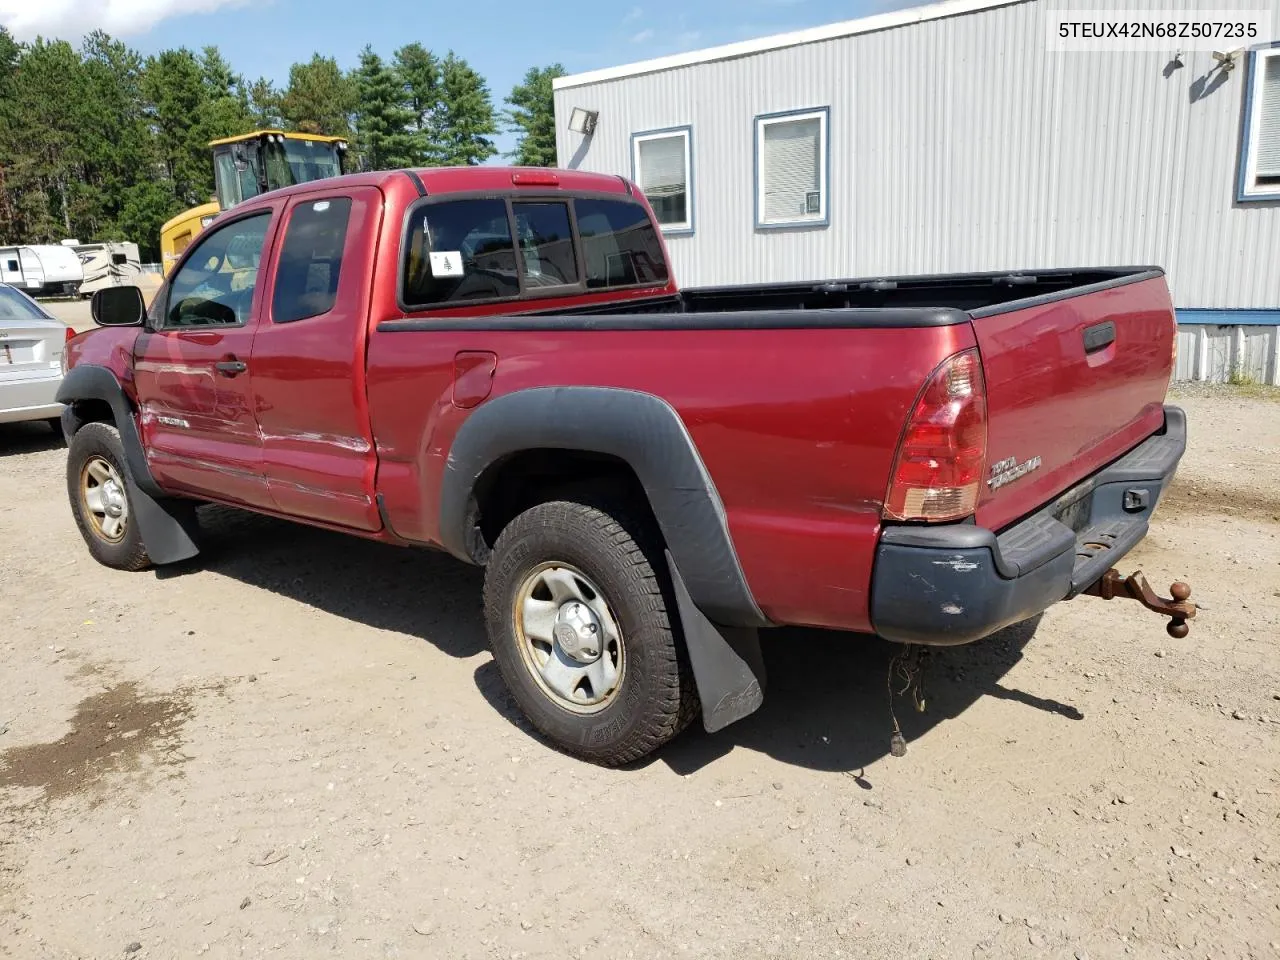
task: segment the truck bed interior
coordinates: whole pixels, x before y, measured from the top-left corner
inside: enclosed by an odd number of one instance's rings
[[[883,277],[831,281],[688,288],[676,296],[645,302],[630,301],[555,313],[584,313],[601,314],[663,312],[700,313],[784,310],[826,310],[856,308],[928,309],[949,308],[980,316],[1027,305],[1026,301],[1045,301],[1086,292],[1085,288],[1115,286],[1163,275],[1161,268],[1142,266],[927,276]]]

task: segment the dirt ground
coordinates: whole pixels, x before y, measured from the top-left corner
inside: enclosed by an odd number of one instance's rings
[[[225,510],[207,511],[208,550],[194,566],[130,576],[97,566],[84,550],[64,500],[64,452],[39,425],[0,430],[0,956],[25,958],[438,957],[1262,958],[1280,956],[1280,493],[1280,402],[1203,390],[1184,396],[1193,439],[1175,488],[1134,560],[1162,590],[1172,578],[1188,579],[1204,609],[1187,639],[1174,640],[1137,604],[1081,599],[934,661],[925,715],[898,701],[911,749],[890,758],[886,674],[891,647],[866,638],[788,629],[766,638],[770,688],[760,713],[712,737],[695,729],[646,764],[608,772],[551,751],[520,722],[484,646],[479,573],[442,556],[387,547]]]

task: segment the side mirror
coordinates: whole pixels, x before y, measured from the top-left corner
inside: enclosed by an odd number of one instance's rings
[[[93,293],[90,305],[92,318],[98,326],[142,326],[146,317],[146,306],[143,292],[138,286],[105,287]]]

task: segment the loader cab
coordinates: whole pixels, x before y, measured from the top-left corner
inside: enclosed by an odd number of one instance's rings
[[[160,244],[164,272],[166,276],[185,250],[219,213],[268,191],[349,173],[347,140],[339,137],[265,129],[210,142],[214,160],[215,194],[210,201],[182,212],[162,225]]]
[[[266,130],[212,142],[218,206],[224,210],[267,191],[341,175],[347,171],[347,142],[340,138],[273,130]]]

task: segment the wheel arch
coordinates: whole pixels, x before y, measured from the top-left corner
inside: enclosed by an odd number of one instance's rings
[[[643,496],[694,603],[713,621],[730,626],[757,627],[769,624],[753,598],[735,551],[720,496],[681,418],[665,400],[641,391],[601,387],[542,387],[513,392],[481,404],[462,424],[452,444],[441,483],[440,526],[442,546],[462,560],[483,564],[501,521],[522,501],[531,506],[540,490],[563,489],[565,481],[608,480]],[[534,483],[521,483],[533,466]],[[555,483],[542,485],[537,478],[549,478]]]
[[[80,365],[69,370],[59,387],[56,399],[65,406],[62,418],[64,435],[68,443],[85,423],[111,421],[119,432],[133,480],[140,489],[152,496],[164,496],[151,473],[144,454],[133,404],[115,374],[106,367],[94,365]]]
[[[111,422],[118,432],[128,468],[132,511],[151,561],[156,564],[174,563],[195,556],[199,551],[195,541],[194,509],[192,503],[168,497],[155,481],[146,460],[133,404],[115,374],[107,368],[95,365],[81,365],[69,370],[59,388],[56,399],[65,405],[62,417],[63,432],[69,446],[76,433],[88,422]]]

